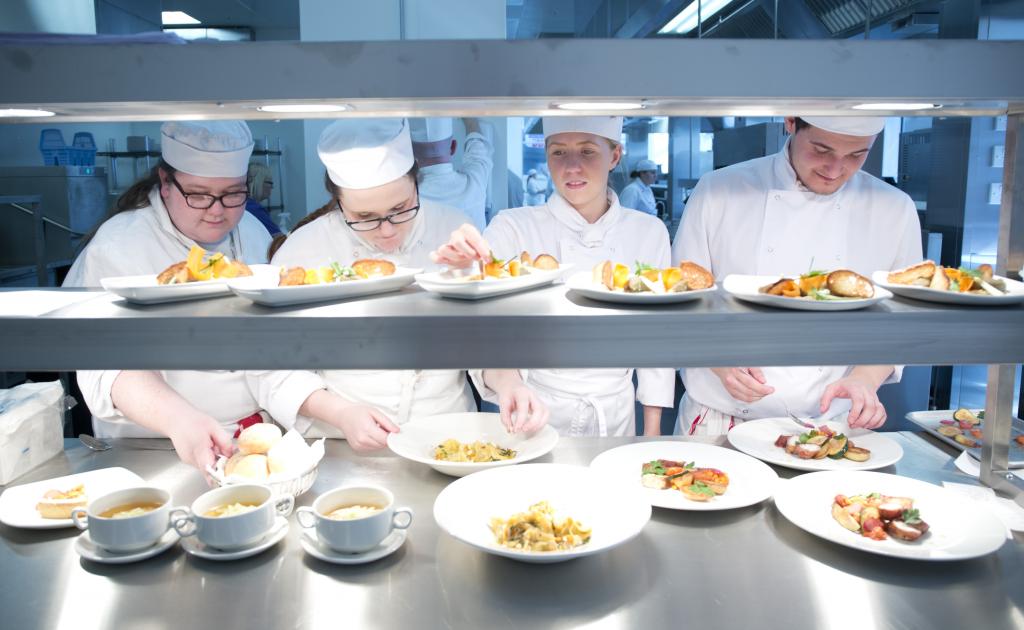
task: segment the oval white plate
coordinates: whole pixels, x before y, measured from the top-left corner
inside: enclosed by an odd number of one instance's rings
[[[889,271],[875,271],[872,277],[874,283],[889,290],[894,294],[915,299],[937,303],[967,305],[988,305],[995,306],[1024,303],[1024,283],[1000,276],[994,276],[1004,281],[1009,293],[1001,296],[983,295],[945,291],[918,286],[889,283],[887,279]]]
[[[445,297],[471,300],[498,296],[526,290],[550,284],[559,279],[572,268],[572,264],[566,264],[555,270],[547,271],[536,271],[527,275],[510,278],[469,281],[461,278],[459,273],[448,271],[417,274],[415,281],[425,290]]]
[[[531,435],[521,434],[508,434],[501,423],[499,414],[470,412],[417,418],[401,426],[401,432],[387,434],[387,446],[399,456],[427,465],[444,474],[459,477],[483,470],[522,463],[541,457],[551,451],[558,442],[559,436],[555,429],[546,425]],[[518,453],[514,459],[483,463],[438,461],[433,458],[433,449],[447,439],[455,439],[463,443],[478,441],[492,442],[500,447],[515,449]]]
[[[132,303],[144,305],[231,295],[227,279],[219,279],[179,284],[161,285],[157,283],[157,274],[140,275],[103,278],[100,282],[102,287],[107,291],[119,296]],[[274,276],[278,275],[278,267],[270,265],[249,265],[255,277]]]
[[[603,471],[634,485],[634,490],[653,506],[679,510],[710,511],[740,508],[758,503],[772,496],[778,477],[774,470],[758,460],[738,452],[713,445],[675,440],[633,443],[600,453],[590,464],[592,468]],[[664,459],[692,462],[698,467],[716,468],[728,475],[730,482],[726,492],[706,502],[690,501],[680,491],[672,489],[660,490],[644,487],[641,482],[642,465],[655,459]]]
[[[885,473],[868,472],[828,471],[802,475],[781,483],[775,497],[775,503],[781,513],[795,525],[814,535],[844,546],[884,556],[935,561],[958,560],[982,556],[999,549],[1006,540],[1006,526],[984,506],[938,486],[914,479]],[[891,539],[875,541],[843,528],[830,514],[836,494],[852,495],[872,493],[912,498],[923,520],[929,524],[929,532],[916,542],[903,542]]]
[[[0,497],[0,522],[12,527],[34,529],[54,529],[74,526],[72,519],[46,519],[41,517],[35,507],[46,491],[53,490],[65,491],[79,484],[84,484],[87,499],[97,498],[112,491],[135,486],[145,485],[145,481],[138,475],[124,468],[111,467],[26,484],[8,487]]]
[[[764,294],[759,292],[760,288],[778,281],[782,276],[759,276],[731,274],[723,280],[723,289],[738,299],[752,303],[793,310],[822,311],[841,311],[861,309],[892,297],[892,293],[875,285],[875,294],[872,298],[862,299],[818,300],[803,298],[794,298]]]
[[[651,505],[627,485],[593,468],[558,464],[528,464],[484,471],[455,480],[439,494],[434,504],[434,517],[441,529],[460,541],[489,553],[531,563],[553,563],[602,552],[624,543],[638,535],[651,517]],[[527,511],[530,505],[543,500],[547,500],[558,515],[572,517],[593,530],[590,542],[570,550],[547,552],[518,551],[497,544],[489,525],[491,518],[508,518],[517,513]]]
[[[832,430],[846,434],[859,447],[871,450],[871,456],[866,462],[857,462],[847,459],[834,460],[827,457],[819,460],[805,459],[786,453],[784,449],[773,444],[781,434],[798,435],[806,431],[787,418],[767,418],[744,422],[728,432],[727,438],[736,449],[766,462],[793,469],[811,471],[836,470],[870,470],[884,467],[898,462],[902,457],[903,451],[900,445],[883,434],[864,429],[851,429],[844,424],[835,422],[825,422]]]
[[[422,269],[398,267],[393,275],[383,277],[313,285],[291,286],[278,286],[279,276],[254,276],[229,280],[227,285],[233,293],[257,304],[273,307],[332,300],[338,300],[396,291],[411,284]]]
[[[706,289],[673,293],[629,293],[621,291],[611,291],[603,286],[592,282],[591,275],[586,273],[578,273],[569,278],[566,283],[570,289],[588,298],[604,302],[634,304],[658,304],[679,303],[697,300],[708,294],[717,292],[717,285]]]

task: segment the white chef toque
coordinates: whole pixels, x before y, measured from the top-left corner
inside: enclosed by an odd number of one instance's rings
[[[254,145],[250,129],[244,121],[229,120],[225,121],[166,121],[161,128],[161,153],[164,161],[178,171],[201,177],[238,177],[247,175],[248,164]]]
[[[342,188],[355,189],[373,188],[393,181],[408,173],[414,163],[409,127],[405,119],[400,118],[378,119],[364,119],[351,118],[337,120],[329,125],[320,136],[317,148],[318,155],[326,167],[331,181]]]
[[[423,143],[443,141],[452,138],[453,134],[453,125],[451,117],[433,118],[413,118],[409,119],[409,124],[412,142]]]
[[[617,143],[621,142],[623,120],[622,116],[552,116],[543,118],[543,129],[545,139],[557,134],[573,132],[594,134],[612,140]]]
[[[808,124],[826,131],[844,135],[864,137],[878,135],[885,127],[885,117],[806,117],[799,117]]]
[[[637,163],[633,170],[638,172],[649,171],[658,171],[658,165],[654,161],[647,159],[640,159]]]

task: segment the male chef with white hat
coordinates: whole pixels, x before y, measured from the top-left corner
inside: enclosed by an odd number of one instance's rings
[[[481,231],[484,227],[488,184],[492,175],[494,146],[478,118],[462,118],[467,133],[463,149],[460,169],[456,170],[452,162],[458,143],[453,137],[452,119],[447,117],[435,118],[414,118],[409,120],[413,149],[419,169],[419,190],[422,197],[462,210]]]
[[[921,228],[913,201],[905,193],[860,170],[886,119],[879,117],[787,117],[784,122],[790,137],[779,153],[726,167],[702,177],[687,205],[673,247],[673,262],[689,259],[708,268],[720,282],[728,274],[740,274],[794,277],[813,268],[823,270],[849,269],[868,277],[875,271],[896,269],[922,260]],[[863,366],[692,368],[680,371],[686,388],[677,423],[677,433],[720,435],[744,420],[787,415],[787,410],[803,417],[829,416],[849,408],[849,426],[873,428],[883,425],[887,414],[876,393],[880,385],[899,381],[901,366]],[[792,343],[813,344],[814,339],[794,339]]]
[[[130,275],[157,274],[173,264],[184,261],[193,245],[248,263],[265,263],[270,235],[258,220],[243,209],[248,196],[246,175],[254,140],[244,121],[174,121],[161,126],[161,163],[120,197],[113,215],[101,225],[72,266],[63,286],[100,286],[101,278]],[[95,435],[107,437],[170,437],[181,459],[203,471],[217,453],[230,454],[231,436],[241,423],[261,422],[260,409],[241,371],[107,371],[78,371],[78,381],[93,417]]]

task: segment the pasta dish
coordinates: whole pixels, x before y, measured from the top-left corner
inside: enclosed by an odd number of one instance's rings
[[[515,514],[508,519],[491,518],[490,527],[498,544],[516,550],[542,552],[569,550],[589,542],[591,538],[591,529],[583,525],[571,517],[558,518],[547,501],[541,501],[530,506],[529,511]]]
[[[501,447],[490,442],[476,441],[472,443],[461,443],[454,439],[449,439],[434,448],[434,459],[440,461],[484,463],[512,459],[518,454],[515,450]]]

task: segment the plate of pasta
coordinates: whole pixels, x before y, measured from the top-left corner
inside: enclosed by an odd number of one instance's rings
[[[588,467],[559,464],[525,464],[525,465],[488,470],[456,480],[439,494],[434,504],[434,518],[440,528],[461,542],[489,553],[531,563],[554,563],[603,552],[627,542],[637,536],[649,520],[652,512],[650,504],[619,479]]]
[[[410,460],[425,464],[444,474],[459,477],[486,469],[517,464],[536,459],[550,452],[558,442],[558,433],[551,426],[545,426],[531,434],[509,434],[501,423],[499,414],[469,412],[416,418],[401,426],[401,432],[389,434],[387,440],[389,448],[398,455]]]

